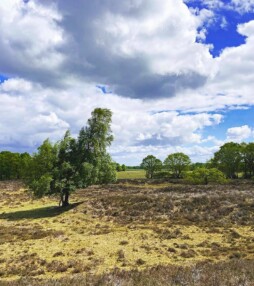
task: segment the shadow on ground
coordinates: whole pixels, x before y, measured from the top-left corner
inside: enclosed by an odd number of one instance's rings
[[[63,213],[73,209],[77,207],[79,205],[83,203],[81,202],[77,202],[79,203],[74,203],[66,207],[46,207],[29,210],[4,213],[0,214],[0,219],[4,219],[12,221],[24,219],[33,219],[48,218],[57,216]]]

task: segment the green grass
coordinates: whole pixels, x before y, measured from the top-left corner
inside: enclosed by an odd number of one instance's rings
[[[117,178],[120,179],[141,179],[145,178],[145,170],[129,170],[125,171],[119,172],[117,174]]]

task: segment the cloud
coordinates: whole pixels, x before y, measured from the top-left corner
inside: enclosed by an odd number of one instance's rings
[[[254,1],[252,0],[231,0],[227,1],[219,0],[197,0],[199,1],[193,0],[185,0],[186,3],[192,3],[197,4],[197,2],[200,2],[200,5],[204,6],[212,10],[216,10],[227,9],[233,10],[241,14],[245,13],[249,13],[254,11]]]
[[[80,83],[76,85],[76,89],[71,88],[60,91],[57,89],[45,88],[40,85],[20,79],[9,79],[0,85],[0,110],[2,117],[0,128],[0,137],[3,138],[1,144],[8,147],[22,146],[32,150],[48,137],[55,141],[59,140],[63,135],[66,129],[70,128],[75,137],[80,128],[86,124],[92,110],[97,107],[101,107],[110,108],[113,112],[113,118],[112,129],[114,133],[115,139],[112,150],[118,154],[117,146],[124,146],[125,149],[129,146],[135,146],[141,150],[143,146],[147,145],[162,146],[175,146],[185,144],[192,144],[201,143],[202,139],[202,130],[206,127],[219,125],[222,119],[222,115],[205,113],[195,114],[181,114],[175,111],[154,111],[155,106],[150,102],[145,103],[140,100],[120,97],[114,94],[105,94],[95,86],[84,83]]]
[[[1,55],[0,59],[1,73],[12,76],[19,76],[31,80],[43,82],[46,84],[50,84],[57,79],[60,71],[59,68],[65,57],[58,49],[64,42],[64,33],[57,23],[61,20],[61,16],[53,5],[43,6],[38,2],[32,1],[26,2],[19,0],[12,1],[4,0],[0,2],[0,51]]]
[[[249,138],[252,134],[252,130],[249,126],[245,125],[244,126],[238,127],[233,127],[228,129],[227,132],[227,139],[228,141],[241,142]]]
[[[207,68],[211,63],[211,57],[209,53],[209,47],[196,42],[197,28],[207,16],[204,12],[194,16],[182,1],[176,0],[163,0],[155,2],[151,0],[145,0],[135,1],[129,0],[116,3],[111,0],[101,1],[97,0],[89,2],[85,1],[79,1],[74,4],[68,0],[39,2],[34,0],[25,3],[19,0],[9,1],[5,0],[0,3],[1,26],[0,31],[1,71],[7,74],[16,75],[47,86],[59,86],[68,84],[71,77],[100,85],[106,85],[118,95],[136,98],[147,98],[172,97],[185,88],[195,89],[205,84],[208,75]]]
[[[151,153],[158,154],[162,159],[171,152],[183,151],[193,158],[204,161],[223,143],[223,139],[207,134],[206,129],[219,127],[223,122],[225,110],[247,108],[254,103],[253,93],[254,85],[254,62],[250,60],[254,49],[254,21],[238,25],[238,32],[246,37],[246,42],[241,46],[225,49],[220,56],[214,59],[209,52],[210,47],[201,42],[206,36],[208,26],[212,24],[216,15],[216,9],[220,9],[221,1],[206,1],[207,7],[199,10],[188,9],[183,1],[175,0],[132,0],[122,1],[104,0],[85,1],[49,0],[41,1],[31,0],[26,3],[20,0],[1,0],[0,5],[0,72],[10,78],[0,84],[0,144],[1,148],[32,151],[48,136],[54,141],[61,138],[67,128],[75,135],[86,122],[92,110],[97,107],[110,108],[113,112],[112,128],[116,139],[110,151],[116,160],[125,163],[124,158],[136,163],[143,155]],[[226,136],[231,137],[238,132],[233,128]],[[240,134],[237,140],[248,135]]]
[[[254,10],[254,1],[252,0],[231,0],[231,4],[232,8],[240,13],[244,13],[253,12]]]

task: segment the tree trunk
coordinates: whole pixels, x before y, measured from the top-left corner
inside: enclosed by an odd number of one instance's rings
[[[59,205],[63,207],[69,206],[69,196],[70,194],[68,189],[66,188],[65,187],[62,191],[60,198],[60,202]]]
[[[63,208],[64,207],[69,205],[69,190],[67,189],[62,190],[64,191]]]
[[[63,193],[61,192],[60,196],[59,207],[62,206],[63,206]]]

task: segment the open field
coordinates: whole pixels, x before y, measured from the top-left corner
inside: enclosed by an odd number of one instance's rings
[[[34,201],[19,183],[6,182],[0,184],[0,285],[207,285],[254,285],[254,185],[246,183],[218,186],[191,186],[161,182],[131,180],[108,186],[94,186],[77,192],[71,196],[72,205],[66,209],[57,208],[57,199],[47,198]]]
[[[117,172],[117,178],[120,179],[141,179],[145,178],[145,170],[127,170],[125,171]]]

